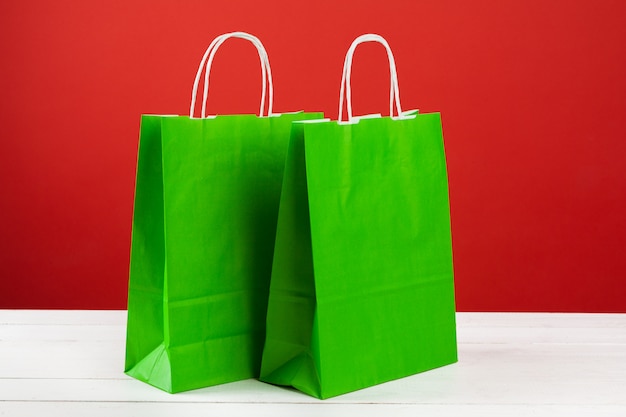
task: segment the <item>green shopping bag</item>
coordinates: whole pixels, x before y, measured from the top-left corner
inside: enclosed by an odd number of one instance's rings
[[[266,52],[258,39],[245,33],[236,32],[217,37],[206,51],[195,79],[190,117],[142,115],[133,220],[128,303],[128,320],[125,370],[127,374],[169,392],[177,392],[258,376],[265,333],[265,320],[279,200],[286,153],[292,121],[322,116],[314,113],[271,114],[273,97],[271,73]],[[269,85],[268,117],[249,115],[230,115],[205,118],[208,76],[212,60],[218,47],[231,36],[251,40],[259,52],[263,77],[263,90],[260,115],[265,108],[266,80]],[[193,117],[196,94],[201,73],[208,57],[201,119]]]
[[[379,35],[365,35],[356,39],[347,53],[341,95],[341,103],[346,89],[349,122],[312,121],[293,123],[281,196],[268,309],[266,336],[260,379],[274,384],[292,386],[317,398],[327,398],[452,363],[457,361],[452,253],[447,178],[440,115],[401,111],[395,66],[389,45]],[[353,118],[350,105],[350,66],[356,44],[375,40],[386,47],[390,61],[391,87],[390,106],[396,105],[399,117],[377,117]]]

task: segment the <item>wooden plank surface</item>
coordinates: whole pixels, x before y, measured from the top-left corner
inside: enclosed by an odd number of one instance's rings
[[[249,380],[171,395],[123,375],[126,312],[122,311],[54,311],[0,310],[0,415],[15,416],[50,415],[130,416],[141,415],[207,415],[338,416],[353,415],[366,416],[437,416],[452,415],[475,416],[626,416],[626,314],[462,313],[458,313],[459,363],[327,400],[321,401],[295,391]]]

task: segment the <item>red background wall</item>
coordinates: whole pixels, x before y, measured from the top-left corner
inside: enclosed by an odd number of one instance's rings
[[[626,1],[537,0],[521,1],[486,0],[298,2],[278,0],[256,1],[122,1],[90,2],[60,0],[0,3],[0,308],[125,308],[133,192],[140,114],[145,113],[187,113],[192,82],[199,59],[213,36],[240,29],[259,36],[268,50],[275,79],[275,111],[320,110],[335,119],[343,58],[351,41],[359,34],[373,32],[384,35],[396,54],[403,107],[442,112],[449,171],[458,310],[549,311],[626,311],[626,220]],[[253,47],[235,39],[219,50],[212,75],[211,113],[256,112],[260,90],[260,71]],[[383,48],[365,44],[355,57],[353,89],[356,113],[387,112],[388,76]]]

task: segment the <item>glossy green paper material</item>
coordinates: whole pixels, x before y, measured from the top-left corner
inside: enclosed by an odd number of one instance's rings
[[[294,123],[292,130],[281,197],[268,310],[266,337],[260,380],[276,384],[291,386],[318,398],[327,398],[452,363],[457,361],[452,255],[447,178],[440,115],[434,112],[400,120],[381,118],[363,119],[354,124],[340,124],[336,122]]]
[[[314,113],[293,113],[261,118],[253,115],[231,115],[205,119],[191,119],[186,116],[142,116],[133,221],[128,310],[128,327],[125,370],[127,374],[169,392],[177,392],[258,376],[265,333],[265,319],[282,177],[292,121],[322,117]]]

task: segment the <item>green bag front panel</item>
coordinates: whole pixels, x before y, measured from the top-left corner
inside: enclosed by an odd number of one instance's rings
[[[160,307],[144,318],[152,320],[159,315],[163,328],[155,340],[162,336],[159,343],[141,351],[148,361],[159,361],[151,370],[153,375],[169,375],[171,386],[158,386],[168,391],[176,392],[258,376],[265,326],[265,318],[280,191],[291,122],[295,120],[320,117],[319,114],[296,113],[266,118],[249,115],[216,117],[212,119],[191,119],[187,117],[161,117],[162,215],[163,266]],[[157,385],[150,376],[139,375],[140,379]],[[156,354],[164,349],[167,360]],[[148,369],[150,364],[143,364],[136,369]],[[168,371],[158,369],[163,366],[169,367]],[[131,275],[131,288],[135,278]]]
[[[268,327],[261,379],[278,384],[290,385],[319,398],[327,398],[457,361],[452,257],[447,179],[439,114],[425,114],[406,120],[392,120],[388,118],[364,119],[355,124],[307,123],[293,128],[287,166],[294,163],[298,168],[286,170],[280,211],[268,314]],[[311,262],[289,263],[289,251],[301,246],[295,253],[310,250]],[[297,322],[287,328],[281,324],[285,320]],[[301,303],[288,303],[296,294]],[[298,231],[298,235],[289,233],[290,227]],[[289,189],[292,176],[296,184]]]
[[[312,247],[317,305],[322,396],[329,397],[454,362],[457,358],[452,254],[447,177],[439,113],[418,115],[408,120],[393,120],[389,118],[364,119],[355,124],[324,123],[305,125],[305,148]]]

